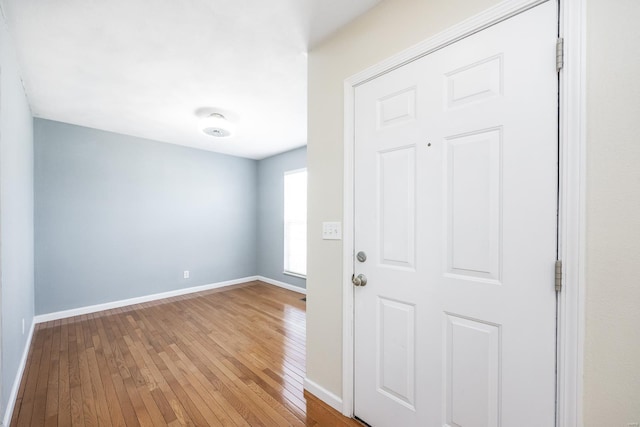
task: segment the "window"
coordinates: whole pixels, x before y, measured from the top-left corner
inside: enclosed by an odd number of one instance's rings
[[[284,179],[284,269],[285,273],[302,276],[306,276],[306,265],[307,251],[306,245],[307,223],[307,173],[306,169],[285,172]]]

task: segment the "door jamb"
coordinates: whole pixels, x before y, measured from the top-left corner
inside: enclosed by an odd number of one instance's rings
[[[582,407],[583,397],[584,300],[585,286],[585,225],[586,79],[585,53],[586,33],[586,0],[559,0],[559,33],[564,39],[565,56],[564,65],[559,77],[559,138],[560,154],[559,159],[560,181],[558,234],[559,255],[563,262],[563,289],[558,298],[558,346],[556,427],[579,427],[583,425]],[[342,414],[351,417],[354,413],[354,290],[350,279],[353,272],[354,204],[354,113],[355,90],[357,86],[490,26],[549,0],[505,0],[497,5],[346,79],[344,83],[344,151],[343,242],[343,301]]]

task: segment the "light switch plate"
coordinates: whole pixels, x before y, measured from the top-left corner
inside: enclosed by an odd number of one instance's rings
[[[341,222],[323,222],[323,226],[322,235],[324,240],[341,240],[342,238]]]

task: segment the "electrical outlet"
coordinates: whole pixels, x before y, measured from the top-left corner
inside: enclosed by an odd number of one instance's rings
[[[185,270],[183,274],[183,278],[185,279],[189,279],[190,275],[190,274],[189,270]]]
[[[640,423],[630,423],[629,422],[628,427],[640,427]]]

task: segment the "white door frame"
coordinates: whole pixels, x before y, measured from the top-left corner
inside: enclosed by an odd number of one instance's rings
[[[583,425],[582,417],[585,266],[585,161],[586,141],[585,82],[586,0],[560,0],[560,33],[564,40],[565,57],[563,69],[560,73],[559,126],[560,163],[559,226],[559,255],[563,262],[563,289],[558,299],[557,427],[579,427]],[[378,76],[542,3],[548,0],[505,0],[497,5],[346,79],[344,84],[344,157],[343,244],[343,360],[342,413],[346,416],[354,416],[354,288],[351,282],[354,252],[354,118],[355,87]]]

